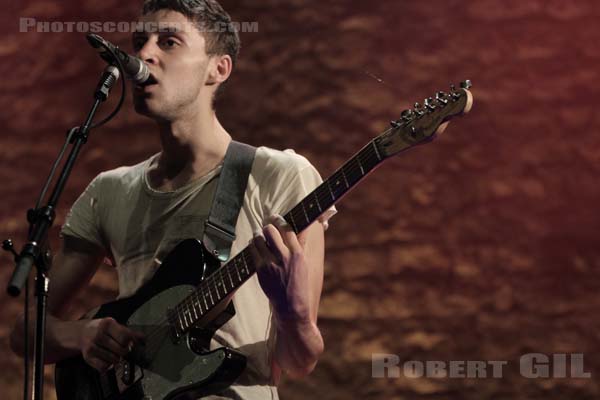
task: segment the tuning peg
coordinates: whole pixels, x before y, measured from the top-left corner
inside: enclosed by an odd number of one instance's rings
[[[448,103],[447,96],[448,96],[445,92],[441,91],[440,91],[436,93],[436,100],[443,105],[445,105]]]
[[[450,95],[453,100],[456,100],[460,98],[461,96],[461,92],[457,91],[455,85],[453,84],[451,85],[450,86],[451,90]],[[461,84],[462,86],[462,83]]]
[[[414,104],[414,113],[416,116],[418,118],[424,115],[425,113],[424,109],[423,111],[423,106],[419,103],[418,102]]]
[[[403,120],[408,122],[414,118],[414,114],[412,110],[408,109],[409,110],[405,110],[401,113],[401,117]]]
[[[465,80],[460,83],[460,86],[461,88],[466,90],[471,88],[472,86],[472,82],[469,80]]]
[[[433,98],[429,97],[430,98],[425,99],[424,103],[426,108],[430,110],[430,111],[434,111],[437,107]]]

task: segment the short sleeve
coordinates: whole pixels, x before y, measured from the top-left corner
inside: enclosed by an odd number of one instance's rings
[[[322,178],[314,166],[305,158],[295,153],[291,150],[285,150],[285,157],[273,166],[279,170],[270,175],[270,178],[267,182],[263,182],[264,187],[260,191],[265,194],[263,201],[266,213],[266,217],[276,214],[283,215],[288,212],[323,182]],[[323,225],[326,230],[329,225],[329,219],[338,212],[335,207],[331,205],[318,219]]]
[[[99,215],[101,186],[101,180],[102,174],[96,176],[75,202],[68,213],[64,224],[61,230],[61,236],[67,235],[82,239],[105,249]]]

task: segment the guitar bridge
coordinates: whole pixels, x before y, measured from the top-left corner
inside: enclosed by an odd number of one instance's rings
[[[122,360],[115,368],[115,372],[117,380],[117,385],[119,393],[123,393],[141,379],[143,378],[143,369],[137,366],[133,361],[127,360]]]
[[[106,399],[121,398],[121,395],[125,392],[132,393],[137,390],[134,386],[137,382],[143,378],[143,370],[130,361],[122,360],[105,373],[100,374],[99,379],[99,388],[101,396],[98,398]]]
[[[135,382],[135,366],[133,362],[125,360],[124,363],[123,370],[121,376],[121,380],[125,385],[130,386]]]

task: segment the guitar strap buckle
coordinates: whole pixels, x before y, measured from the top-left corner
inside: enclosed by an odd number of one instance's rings
[[[235,240],[236,236],[235,233],[213,223],[209,220],[206,220],[205,225],[205,240],[205,244],[220,261],[224,262],[229,259],[231,247],[231,243]]]

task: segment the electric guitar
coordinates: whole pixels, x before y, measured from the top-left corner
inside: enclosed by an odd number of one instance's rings
[[[245,369],[246,359],[240,352],[224,347],[210,351],[209,344],[214,332],[234,315],[229,304],[234,292],[256,272],[248,247],[242,251],[221,267],[219,261],[198,240],[188,239],[177,245],[165,259],[151,280],[130,297],[102,305],[92,318],[112,317],[120,323],[145,334],[145,343],[134,348],[130,355],[102,374],[91,367],[79,356],[63,360],[56,365],[55,378],[58,400],[97,400],[194,399],[221,391],[233,383]],[[441,92],[410,109],[403,111],[400,119],[392,122],[390,128],[371,141],[332,175],[286,214],[284,218],[296,233],[303,231],[326,210],[337,202],[361,180],[387,159],[409,148],[428,142],[444,130],[450,118],[470,112],[473,101],[469,81],[464,81],[457,90],[453,85],[449,93]]]

